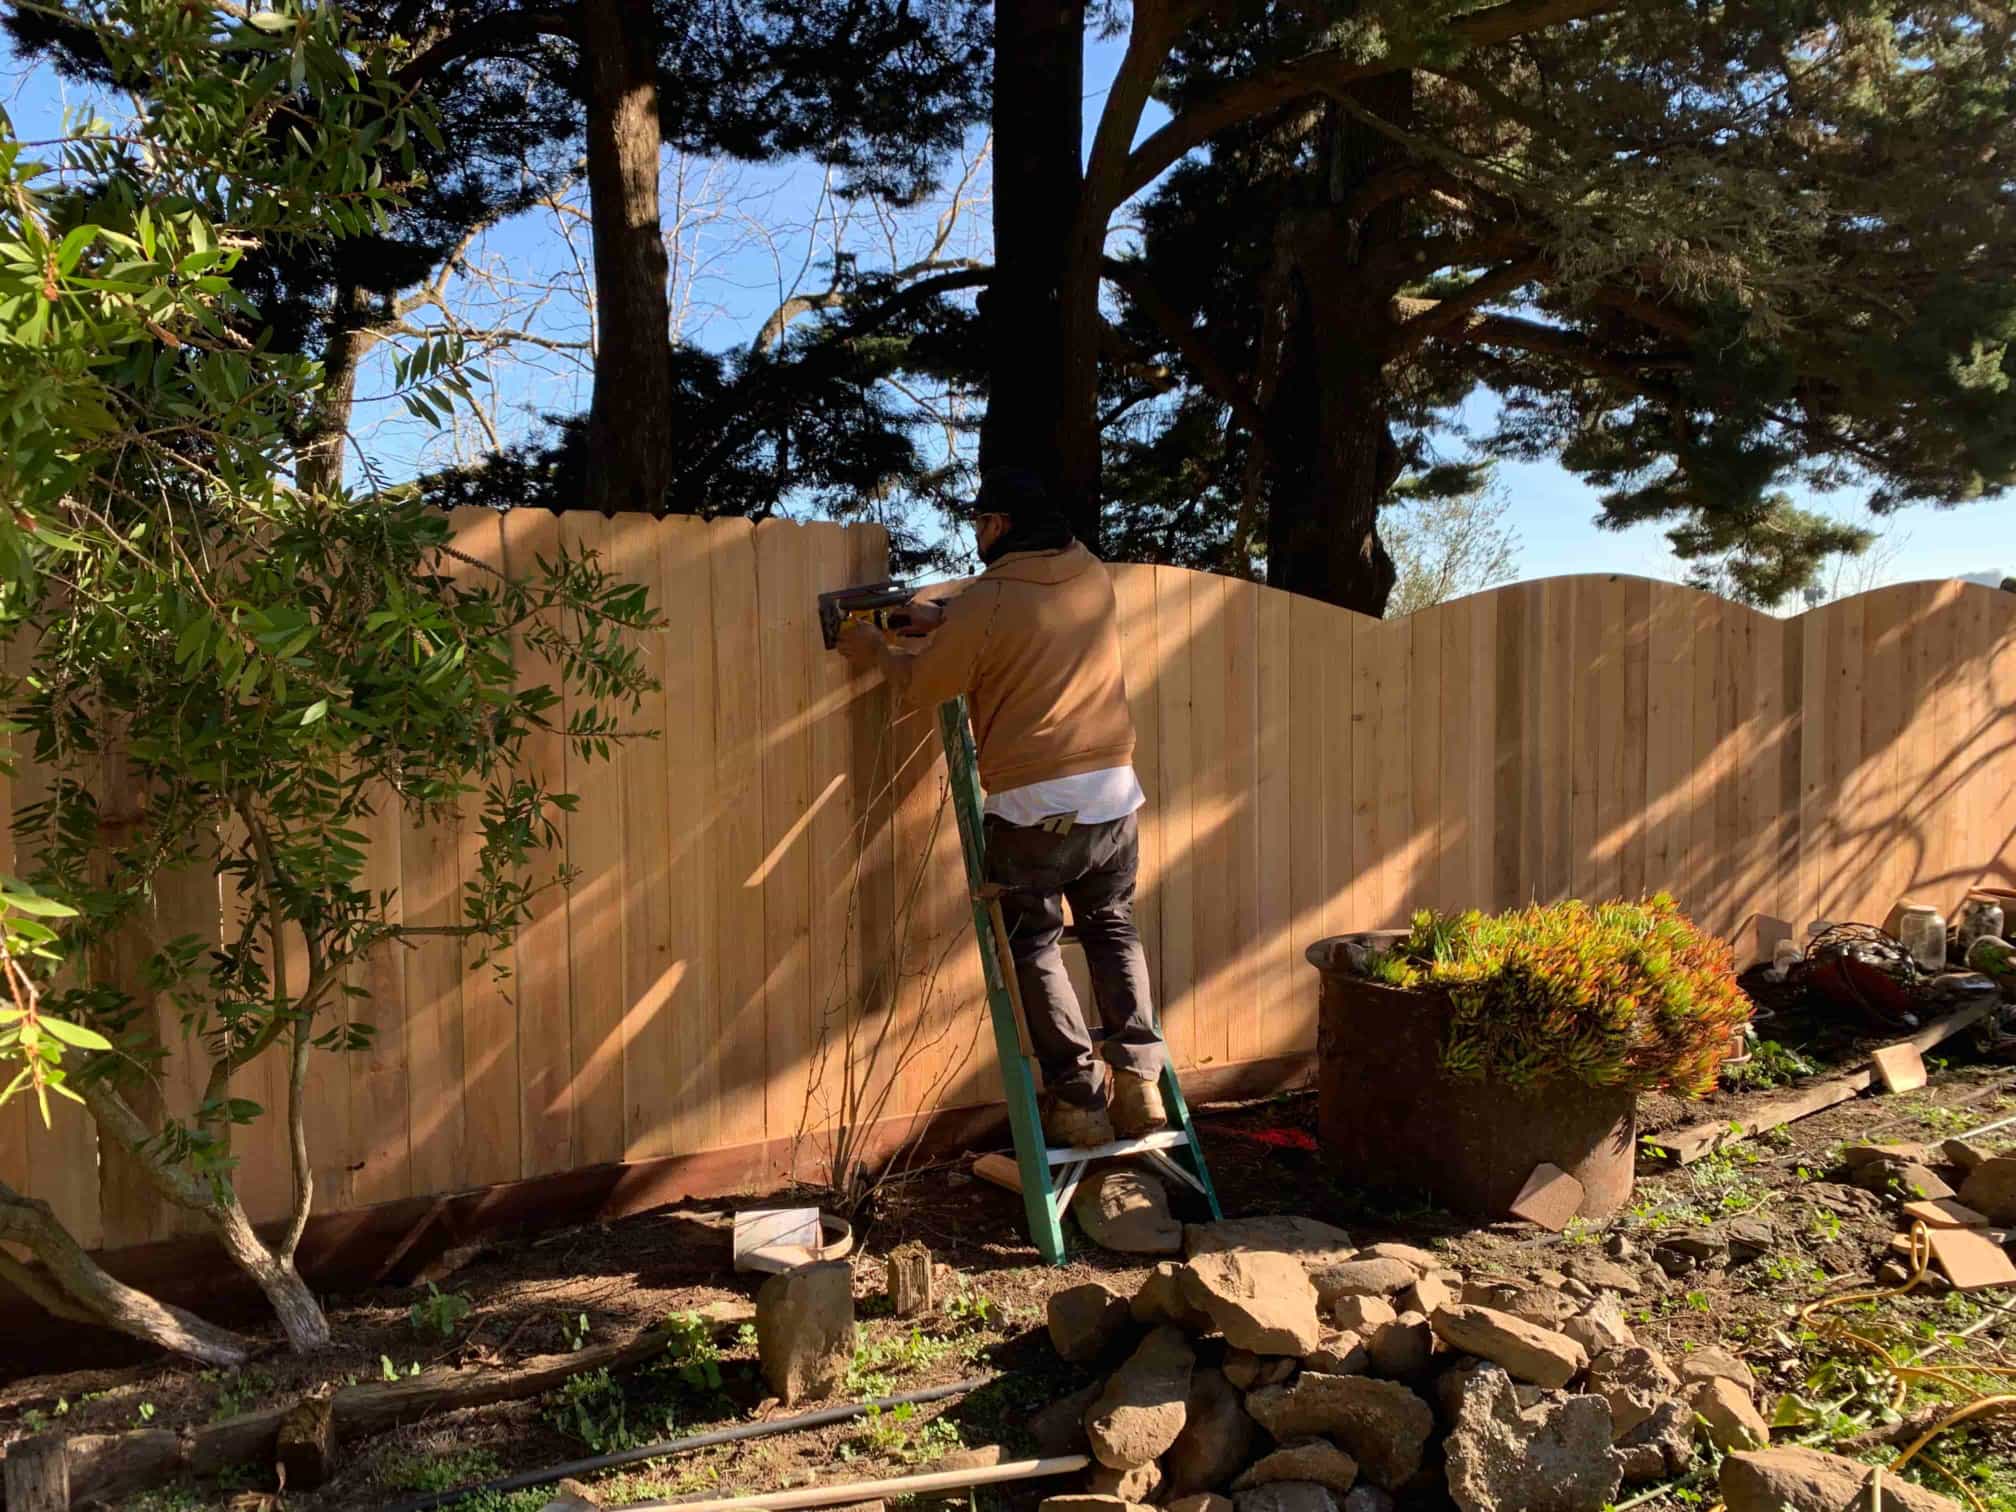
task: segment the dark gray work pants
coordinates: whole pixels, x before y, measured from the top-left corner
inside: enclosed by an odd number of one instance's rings
[[[991,815],[985,821],[985,868],[987,879],[1005,888],[1000,900],[1032,1042],[1043,1070],[1046,1089],[1060,1101],[1091,1107],[1102,1101],[1094,1048],[1060,953],[1064,899],[1069,899],[1076,931],[1085,952],[1098,1012],[1106,1034],[1100,1048],[1109,1064],[1149,1079],[1160,1075],[1166,1055],[1155,1021],[1146,961],[1132,914],[1138,869],[1138,819],[1133,815],[1102,824],[1074,824],[1062,835],[1038,826],[1021,827]]]

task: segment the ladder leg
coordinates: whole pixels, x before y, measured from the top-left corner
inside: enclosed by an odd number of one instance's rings
[[[1165,1064],[1161,1077],[1161,1086],[1166,1110],[1172,1123],[1185,1135],[1185,1144],[1167,1153],[1187,1168],[1194,1178],[1194,1184],[1202,1191],[1213,1219],[1222,1219],[1223,1214],[1181,1086],[1172,1061],[1168,1060],[1165,1052]]]
[[[984,884],[984,835],[981,792],[966,705],[962,696],[940,705],[938,716],[968,882],[975,931],[1016,1153],[1031,1238],[1047,1263],[1060,1266],[1066,1260],[1062,1223],[1038,1109],[1034,1081],[1004,963],[1006,942],[995,933],[995,910],[980,892]]]

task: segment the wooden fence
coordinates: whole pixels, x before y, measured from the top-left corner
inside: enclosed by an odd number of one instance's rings
[[[1411,910],[1671,890],[1705,925],[1752,940],[1815,918],[1878,918],[1907,891],[1952,909],[1970,885],[2016,881],[2016,596],[1954,582],[1891,587],[1782,621],[1675,586],[1606,576],[1517,584],[1390,623],[1186,569],[1115,567],[1146,809],[1140,918],[1169,1041],[1186,1069],[1260,1061],[1313,1048],[1315,979],[1301,952],[1323,934],[1400,923]],[[524,513],[460,518],[463,549],[509,571],[563,541],[596,549],[649,588],[669,621],[645,648],[663,686],[643,718],[661,737],[584,768],[552,741],[538,752],[582,798],[565,826],[574,887],[548,895],[516,946],[514,981],[501,986],[442,940],[384,952],[357,973],[378,1035],[369,1053],[318,1058],[311,1130],[322,1213],[628,1160],[765,1146],[823,1159],[827,1130],[998,1098],[933,720],[892,716],[884,692],[821,649],[815,593],[884,574],[885,542],[877,529]],[[50,1133],[18,1102],[0,1110],[0,1177],[51,1201],[87,1244],[116,1247],[187,1231],[66,1106]],[[415,826],[388,809],[371,840],[372,877],[411,921],[453,918],[470,831]],[[285,1148],[271,1120],[240,1140],[240,1185],[256,1219],[285,1210]],[[230,909],[207,877],[161,888],[155,937],[227,929]],[[194,1099],[194,1061],[177,1049],[157,1091],[175,1107]],[[280,1059],[272,1056],[233,1091],[278,1107]],[[8,801],[31,801],[38,776],[22,769]]]

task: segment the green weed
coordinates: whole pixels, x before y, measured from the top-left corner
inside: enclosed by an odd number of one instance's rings
[[[1796,1051],[1774,1040],[1761,1039],[1753,1046],[1749,1061],[1723,1067],[1722,1077],[1724,1084],[1733,1090],[1762,1090],[1786,1085],[1799,1079],[1817,1074],[1821,1067]]]
[[[384,1484],[400,1489],[423,1493],[438,1493],[477,1481],[494,1478],[503,1472],[495,1454],[487,1450],[473,1448],[461,1450],[406,1450],[387,1457],[381,1464],[379,1475]]]
[[[935,1460],[964,1446],[958,1426],[942,1416],[920,1424],[915,1404],[905,1403],[887,1411],[871,1405],[863,1419],[862,1433],[841,1446],[839,1457],[844,1461],[871,1454],[886,1460],[907,1464]]]
[[[473,1304],[467,1294],[461,1292],[441,1293],[431,1281],[427,1286],[428,1295],[412,1304],[409,1310],[409,1322],[414,1332],[444,1340],[452,1338],[456,1330],[471,1311]]]
[[[204,1371],[199,1379],[217,1386],[216,1396],[211,1408],[210,1421],[216,1423],[248,1412],[273,1389],[273,1380],[266,1372],[255,1370]]]

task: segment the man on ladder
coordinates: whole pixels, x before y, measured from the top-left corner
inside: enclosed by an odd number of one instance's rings
[[[1042,1122],[1049,1142],[1088,1148],[1160,1130],[1167,1120],[1159,1084],[1166,1056],[1153,1012],[1145,958],[1133,917],[1138,857],[1138,812],[1145,799],[1132,765],[1134,733],[1126,698],[1115,596],[1105,567],[1081,544],[1034,474],[1006,469],[983,477],[974,523],[984,571],[947,598],[912,602],[907,630],[916,649],[892,647],[870,624],[848,623],[837,647],[856,667],[879,667],[901,706],[926,713],[962,693],[968,700],[985,798],[985,870],[998,887],[1024,1010],[1048,1096]],[[1059,951],[1066,898],[1087,960],[1112,1074],[1110,1113],[1101,1070]]]

